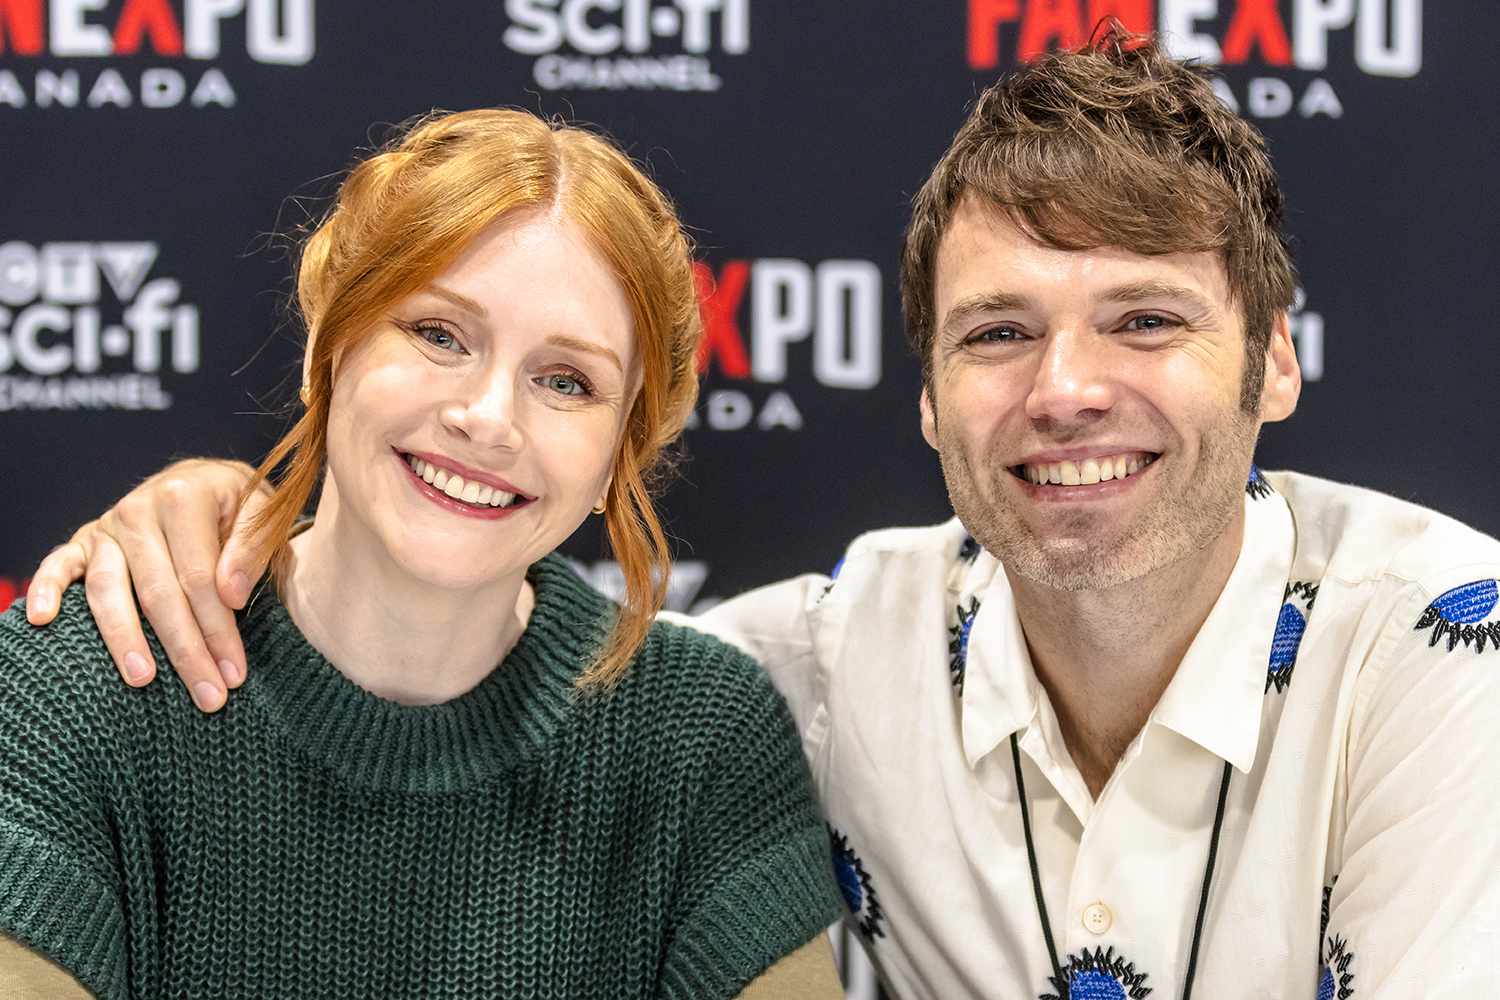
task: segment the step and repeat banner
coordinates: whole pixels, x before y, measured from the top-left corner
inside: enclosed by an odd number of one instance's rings
[[[0,599],[7,603],[41,554],[143,476],[172,458],[213,453],[255,460],[280,433],[297,380],[298,332],[288,320],[289,235],[320,210],[355,151],[383,141],[391,124],[431,109],[507,104],[597,125],[625,146],[675,198],[698,243],[708,337],[702,399],[685,441],[683,470],[663,502],[679,553],[671,603],[689,610],[783,575],[830,568],[852,535],[881,525],[934,522],[949,515],[936,460],[917,432],[918,367],[905,353],[896,290],[898,247],[908,202],[980,89],[1009,68],[1052,47],[1079,43],[1102,15],[1168,34],[1175,52],[1222,68],[1221,97],[1267,133],[1287,191],[1302,283],[1292,323],[1307,383],[1298,415],[1266,432],[1258,461],[1385,489],[1499,533],[1495,321],[1499,160],[1491,0],[859,0],[451,0],[436,5],[299,0],[0,0],[0,411],[10,443],[0,458],[7,494],[0,558]],[[618,576],[590,526],[566,547],[595,582],[610,589]],[[843,947],[852,996],[875,996],[871,972]]]

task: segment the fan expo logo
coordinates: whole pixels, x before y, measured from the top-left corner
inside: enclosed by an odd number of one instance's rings
[[[802,429],[803,417],[791,393],[783,387],[791,378],[833,389],[868,391],[878,386],[881,376],[881,273],[873,261],[836,258],[815,263],[784,258],[723,260],[716,272],[704,262],[694,264],[705,331],[699,355],[699,370],[710,377],[709,388],[687,427],[720,431]]]
[[[0,244],[0,411],[33,410],[166,410],[173,400],[161,385],[161,372],[190,373],[199,370],[199,309],[181,301],[181,284],[170,276],[147,279],[158,257],[158,244],[150,242],[49,243],[37,246],[16,241]]]
[[[0,106],[50,108],[116,108],[231,107],[238,103],[235,87],[221,67],[197,65],[220,59],[224,34],[243,38],[249,59],[260,64],[291,66],[307,64],[314,56],[314,0],[126,0],[0,0],[0,59],[11,65],[0,67]],[[77,67],[73,60],[122,59],[122,65]],[[46,61],[48,65],[29,66],[33,60]],[[171,65],[148,65],[171,60]]]
[[[716,91],[723,85],[710,56],[718,54],[743,55],[750,47],[749,0],[506,0],[505,13],[510,23],[501,36],[506,47],[519,54],[538,57],[533,65],[533,79],[543,89]]]
[[[1172,55],[1226,68],[1246,67],[1261,74],[1231,84],[1221,79],[1213,83],[1221,99],[1238,113],[1257,119],[1343,117],[1345,107],[1332,84],[1320,74],[1330,66],[1330,50],[1351,54],[1354,67],[1365,75],[1409,79],[1422,69],[1423,0],[1087,0],[968,0],[968,63],[973,70],[984,71],[1028,61],[1053,48],[1075,46],[1084,42],[1100,19],[1113,15],[1134,32],[1162,32]]]

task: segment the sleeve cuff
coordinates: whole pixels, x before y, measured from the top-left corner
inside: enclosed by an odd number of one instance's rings
[[[25,829],[0,818],[0,931],[54,960],[98,997],[121,996],[125,994],[124,921],[117,895],[96,875],[66,852]]]
[[[774,851],[752,859],[721,880],[680,926],[669,946],[661,979],[660,997],[687,1000],[734,997],[757,976],[837,921],[843,912],[833,877],[827,836],[821,826],[800,833]]]

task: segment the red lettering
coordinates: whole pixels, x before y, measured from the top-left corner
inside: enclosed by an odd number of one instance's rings
[[[1015,21],[1020,17],[1019,0],[968,0],[968,61],[971,68],[977,70],[993,69],[999,64],[999,31],[1002,24]]]
[[[114,31],[114,52],[118,55],[128,55],[137,53],[145,36],[149,35],[153,49],[161,55],[177,56],[182,54],[184,49],[181,29],[175,15],[166,0],[127,0]]]
[[[749,261],[731,260],[724,263],[717,283],[710,268],[702,262],[695,262],[693,268],[701,316],[705,330],[698,354],[698,371],[706,374],[713,357],[717,355],[720,369],[727,378],[746,379],[750,376],[749,358],[736,316],[748,282],[750,270]]]
[[[1101,21],[1108,17],[1117,17],[1128,31],[1146,35],[1154,30],[1154,5],[1152,0],[1090,0],[1088,11],[1088,24],[1096,31]]]
[[[1240,64],[1247,61],[1251,48],[1258,45],[1265,63],[1276,66],[1291,66],[1291,48],[1286,27],[1275,0],[1239,0],[1222,44],[1222,59],[1225,64]]]
[[[0,53],[4,53],[7,40],[13,53],[17,55],[39,55],[43,50],[43,27],[42,0],[0,0]]]
[[[1082,16],[1078,0],[1034,0],[1029,6],[1021,30],[1017,53],[1018,61],[1029,62],[1055,47],[1074,48],[1083,42]]]
[[[18,598],[24,596],[30,581],[29,576],[18,581],[12,578],[0,576],[0,611],[7,609]]]

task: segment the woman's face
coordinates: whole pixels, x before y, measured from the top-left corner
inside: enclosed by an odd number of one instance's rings
[[[327,448],[329,485],[335,492],[341,537],[380,547],[398,568],[433,586],[463,590],[514,577],[569,536],[602,497],[638,382],[633,314],[608,265],[574,224],[553,214],[532,212],[501,220],[481,234],[432,284],[392,307],[385,319],[337,362],[330,406]]]

